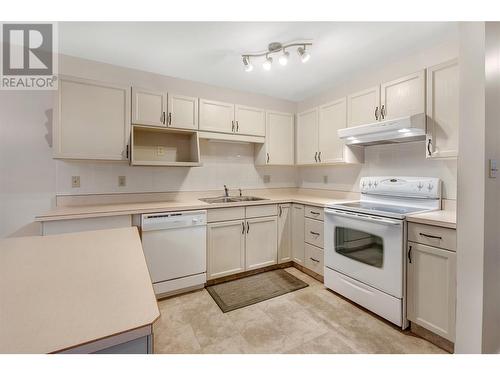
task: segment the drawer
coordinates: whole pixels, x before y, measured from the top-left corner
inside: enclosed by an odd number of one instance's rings
[[[452,229],[429,225],[409,222],[408,225],[408,240],[413,242],[454,251],[456,251],[456,230]]]
[[[324,219],[324,209],[321,207],[310,206],[306,205],[305,208],[305,217],[312,218],[314,219],[323,221]]]
[[[237,220],[244,219],[245,215],[245,209],[243,206],[241,207],[222,208],[210,209],[207,210],[207,222],[213,222],[224,221]]]
[[[305,230],[304,237],[306,242],[321,248],[324,248],[324,235],[323,237],[324,224],[322,221],[314,220],[315,219],[305,218]]]
[[[317,273],[317,274],[324,275],[324,253],[323,249],[314,246],[306,243],[305,246],[305,261],[304,263],[305,267]]]
[[[277,214],[277,205],[275,204],[268,204],[270,205],[265,205],[247,206],[246,209],[246,218],[251,218],[269,216],[276,216]]]

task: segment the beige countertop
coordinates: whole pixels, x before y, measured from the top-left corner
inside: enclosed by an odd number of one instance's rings
[[[0,240],[0,353],[47,353],[56,352],[152,324],[159,316],[159,311],[136,227],[116,229],[84,232],[59,235],[11,238]]]
[[[407,221],[412,222],[431,225],[439,226],[449,228],[456,229],[456,210],[441,210],[411,215],[407,215]]]
[[[192,197],[188,197],[182,199],[148,202],[138,202],[107,204],[101,204],[70,206],[57,207],[47,212],[36,217],[36,221],[47,221],[86,218],[107,216],[126,215],[157,212],[183,210],[211,209],[216,208],[283,203],[291,202],[309,205],[324,207],[329,204],[356,200],[352,198],[348,199],[323,195],[313,194],[289,192],[279,192],[275,193],[267,191],[266,192],[254,194],[266,200],[258,201],[214,204],[209,204]]]

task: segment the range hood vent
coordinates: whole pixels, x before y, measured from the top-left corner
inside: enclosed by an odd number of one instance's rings
[[[425,128],[425,114],[421,113],[416,115],[362,125],[338,130],[338,136],[348,145],[362,145],[366,146],[371,145],[409,142],[424,141],[426,133]]]

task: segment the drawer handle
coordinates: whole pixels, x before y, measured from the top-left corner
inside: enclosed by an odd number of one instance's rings
[[[320,261],[314,258],[310,257],[310,260],[315,261],[313,262],[319,263]]]
[[[408,259],[409,263],[412,263],[412,246],[409,246],[408,255]]]
[[[440,236],[429,235],[424,233],[421,233],[420,231],[419,235],[429,238],[442,240],[442,237]]]
[[[321,234],[317,232],[310,231],[311,234],[314,235],[318,236]]]
[[[316,215],[320,215],[320,213],[319,212],[311,211],[310,212],[310,213]]]

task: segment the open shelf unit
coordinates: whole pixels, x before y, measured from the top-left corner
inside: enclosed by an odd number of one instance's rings
[[[131,155],[130,164],[136,166],[169,166],[192,167],[201,166],[200,160],[199,143],[198,133],[195,131],[165,128],[151,126],[133,125],[131,135]]]

